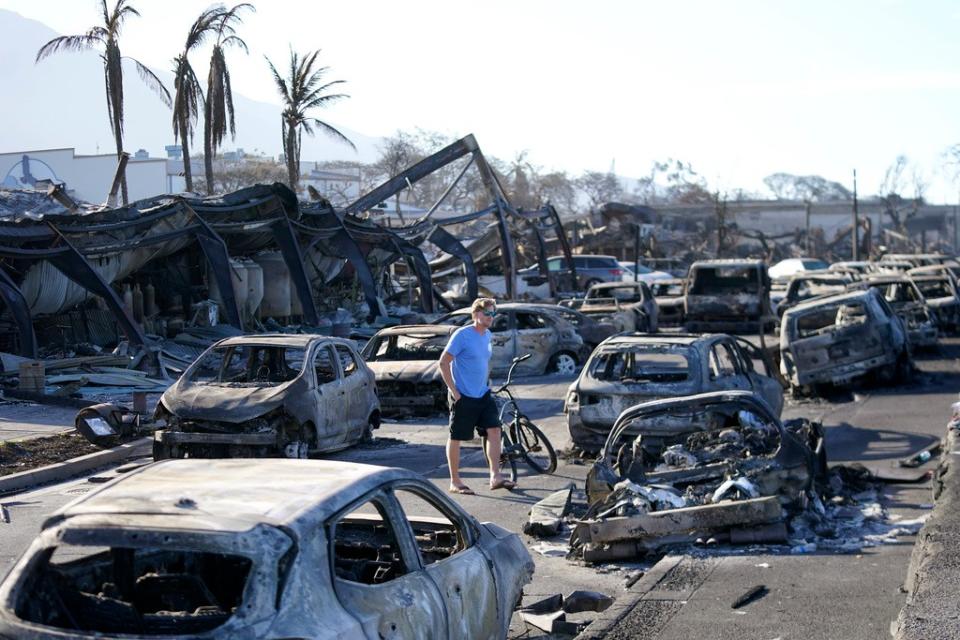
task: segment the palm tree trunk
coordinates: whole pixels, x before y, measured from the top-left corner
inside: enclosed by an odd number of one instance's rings
[[[192,170],[189,149],[187,122],[185,114],[180,116],[180,129],[183,133],[181,137],[181,146],[184,172],[185,186],[185,191],[189,192],[193,192],[192,175]]]
[[[288,175],[290,186],[294,193],[298,192],[299,177],[297,168],[299,149],[297,148],[296,127],[291,127],[285,124],[285,134],[284,145]]]
[[[213,185],[213,163],[212,140],[212,133],[210,123],[212,114],[210,105],[208,99],[204,113],[204,159],[206,186],[208,195],[212,195],[214,190]]]

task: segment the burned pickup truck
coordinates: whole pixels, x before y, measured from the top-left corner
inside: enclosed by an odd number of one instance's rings
[[[383,415],[423,414],[447,410],[447,388],[440,374],[439,359],[451,335],[458,328],[451,325],[403,325],[382,329],[369,340],[361,352],[376,379],[376,386]]]
[[[205,351],[161,397],[154,416],[160,428],[154,433],[154,458],[187,457],[284,457],[305,458],[308,454],[340,450],[367,438],[380,422],[380,410],[373,373],[360,357],[351,341],[318,335],[284,334],[243,336],[221,340]]]
[[[575,554],[590,562],[624,559],[656,551],[668,545],[693,542],[699,537],[727,537],[732,541],[781,541],[786,537],[785,510],[802,506],[815,479],[827,470],[822,427],[817,423],[800,419],[783,424],[771,411],[767,403],[749,391],[725,391],[651,401],[626,409],[618,418],[586,480],[589,511],[575,528],[570,542]]]
[[[21,639],[168,638],[268,640],[358,638],[506,638],[512,612],[535,569],[520,537],[491,523],[480,523],[421,476],[407,470],[333,461],[277,460],[168,460],[139,468],[83,496],[46,519],[37,538],[0,585],[0,637]]]
[[[788,309],[783,316],[780,333],[781,372],[795,389],[823,383],[844,384],[871,374],[883,381],[908,378],[912,369],[909,340],[902,321],[878,291],[874,288],[815,299]]]
[[[656,399],[693,395],[704,392],[739,389],[755,391],[779,416],[783,405],[783,390],[771,361],[756,347],[745,340],[724,334],[690,335],[660,335],[626,334],[612,337],[599,345],[577,379],[569,387],[564,405],[570,437],[575,446],[587,452],[596,452],[606,439],[619,415],[631,406]]]
[[[708,260],[696,262],[691,266],[687,277],[684,300],[685,329],[691,333],[707,331],[742,332],[756,332],[758,328],[771,326],[776,323],[770,305],[771,284],[765,263],[760,260]]]

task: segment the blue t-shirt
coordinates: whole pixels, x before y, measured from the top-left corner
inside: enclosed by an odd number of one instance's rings
[[[455,331],[451,336],[443,352],[450,353],[454,358],[452,365],[452,370],[455,386],[461,395],[473,398],[483,397],[488,392],[489,366],[492,353],[491,336],[489,329],[481,334],[471,324]]]

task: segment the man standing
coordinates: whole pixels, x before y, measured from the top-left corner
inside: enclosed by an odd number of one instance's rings
[[[459,478],[460,442],[472,440],[475,432],[486,437],[491,489],[513,489],[515,484],[500,474],[501,428],[497,407],[488,385],[490,362],[492,352],[490,328],[496,315],[496,301],[490,298],[478,298],[471,306],[472,323],[457,330],[452,334],[441,356],[439,363],[442,377],[449,391],[450,405],[449,437],[445,446],[451,480],[449,489],[451,493],[470,495],[475,493]]]

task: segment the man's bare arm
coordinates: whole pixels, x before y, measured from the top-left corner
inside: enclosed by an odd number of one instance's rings
[[[457,391],[452,374],[452,367],[451,367],[454,357],[447,351],[443,352],[439,361],[439,366],[441,373],[441,377],[452,395],[455,401],[460,400],[460,393]]]

